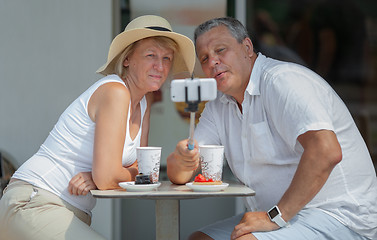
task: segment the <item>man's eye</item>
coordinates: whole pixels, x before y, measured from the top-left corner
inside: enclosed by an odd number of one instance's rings
[[[222,52],[225,48],[221,48],[217,50],[218,53]]]
[[[203,63],[205,63],[208,59],[208,57],[203,57],[205,58],[202,58],[200,62]]]

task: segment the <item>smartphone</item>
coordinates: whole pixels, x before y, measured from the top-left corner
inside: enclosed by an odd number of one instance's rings
[[[214,100],[217,95],[217,84],[215,78],[196,78],[192,79],[188,78],[186,79],[180,79],[172,80],[170,87],[171,100],[174,102],[186,102],[207,101]]]

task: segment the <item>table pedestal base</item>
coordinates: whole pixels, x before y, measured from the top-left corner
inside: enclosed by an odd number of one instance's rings
[[[175,199],[171,200],[162,199],[160,200],[156,200],[155,210],[156,212],[156,240],[177,240],[180,238],[179,225],[180,216],[179,213],[179,200]]]

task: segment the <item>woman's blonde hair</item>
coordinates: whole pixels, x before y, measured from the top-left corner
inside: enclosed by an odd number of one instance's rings
[[[138,42],[148,38],[144,38],[133,43],[126,47],[124,51],[122,52],[115,65],[115,72],[119,77],[123,78],[125,77],[127,73],[127,68],[123,64],[126,58],[131,55],[134,51],[135,47]],[[162,36],[157,36],[153,37],[149,37],[154,40],[159,47],[161,47],[173,50],[175,52],[179,49],[178,45],[175,41],[170,38]],[[174,60],[173,58],[173,62],[174,64]]]

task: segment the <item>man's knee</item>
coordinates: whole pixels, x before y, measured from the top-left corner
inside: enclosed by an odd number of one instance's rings
[[[189,236],[188,240],[213,240],[213,239],[204,233],[199,231],[193,233]]]

